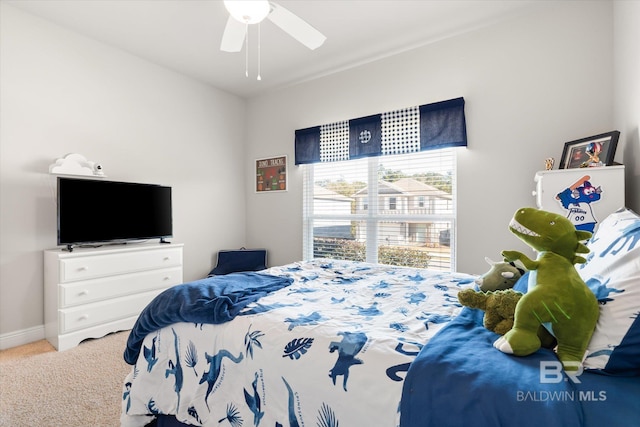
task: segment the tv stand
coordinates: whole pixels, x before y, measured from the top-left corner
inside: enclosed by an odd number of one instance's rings
[[[140,312],[155,296],[167,288],[183,282],[183,244],[168,245],[147,244],[90,248],[75,247],[73,252],[59,248],[44,251],[44,299],[45,334],[48,341],[59,351],[71,348],[88,338],[99,338],[109,333],[132,328]]]
[[[160,239],[159,243],[162,244],[170,244],[172,243],[166,240],[164,239],[166,238],[160,238]]]

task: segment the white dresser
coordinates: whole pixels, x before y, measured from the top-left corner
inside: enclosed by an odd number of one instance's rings
[[[132,328],[140,312],[155,296],[169,287],[183,282],[183,244],[143,244],[137,243],[119,246],[106,246],[94,249],[76,248],[71,252],[59,248],[44,251],[44,296],[45,334],[48,341],[59,351],[71,348],[88,338],[99,338],[109,333]]]
[[[578,228],[592,232],[597,228],[597,224],[610,214],[625,206],[624,165],[599,167],[555,170],[537,172],[535,176],[536,189],[533,193],[536,198],[536,204],[539,209],[559,213],[568,217]]]

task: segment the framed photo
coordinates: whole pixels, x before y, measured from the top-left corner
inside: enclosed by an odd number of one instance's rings
[[[255,168],[256,178],[256,193],[282,191],[287,191],[287,155],[280,156],[262,159],[257,159]]]
[[[559,167],[559,169],[566,169],[586,167],[608,166],[613,164],[614,157],[620,132],[618,131],[613,131],[565,143]]]

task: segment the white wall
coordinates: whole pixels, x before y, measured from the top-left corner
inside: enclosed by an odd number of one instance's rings
[[[254,158],[282,154],[294,159],[293,142],[295,129],[303,128],[461,96],[465,97],[469,147],[458,152],[458,270],[473,273],[486,271],[485,256],[498,259],[501,249],[526,249],[506,228],[512,215],[520,206],[533,206],[534,173],[543,168],[545,158],[551,156],[560,160],[564,142],[612,130],[613,126],[612,2],[540,2],[539,6],[525,16],[452,38],[389,58],[250,100],[248,110],[247,177]],[[247,182],[247,243],[251,246],[269,248],[271,263],[280,264],[301,258],[302,173],[299,167],[289,166],[289,192],[274,194],[253,194]]]
[[[615,102],[614,107],[615,127],[622,131],[617,152],[621,152],[620,162],[625,164],[626,176],[626,185],[625,185],[627,205],[640,213],[640,71],[640,1],[615,1],[614,6],[614,86]]]
[[[42,334],[43,314],[43,249],[56,246],[55,178],[48,175],[48,166],[58,158],[74,151],[103,164],[109,179],[165,184],[173,187],[174,241],[184,243],[185,280],[201,278],[208,272],[219,249],[243,246],[245,237],[244,164],[245,101],[239,98],[61,28],[1,3],[0,18],[0,178],[0,338],[4,336],[3,348],[11,344],[11,334],[30,333],[36,339]]]

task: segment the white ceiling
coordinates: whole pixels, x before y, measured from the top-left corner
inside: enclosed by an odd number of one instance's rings
[[[249,77],[245,76],[245,50],[239,53],[220,52],[219,46],[228,15],[221,0],[2,0],[18,8],[105,43],[243,97],[252,97],[268,91],[356,66],[461,33],[494,23],[526,11],[536,1],[514,0],[493,1],[485,0],[275,0],[281,5],[305,20],[328,38],[320,48],[311,51],[285,33],[268,20],[261,23],[261,81],[256,80],[258,62],[256,26],[251,27],[249,35]]]

